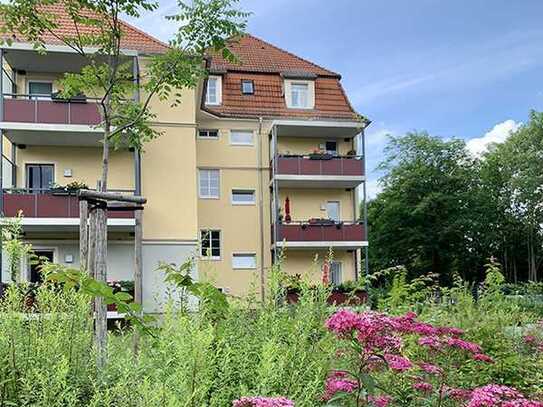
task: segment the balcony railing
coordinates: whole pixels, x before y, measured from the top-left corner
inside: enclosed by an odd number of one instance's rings
[[[28,123],[80,125],[96,125],[102,122],[97,103],[93,100],[88,100],[87,98],[70,100],[53,98],[48,99],[40,97],[36,98],[29,95],[4,94],[3,107],[3,120],[7,122]]]
[[[3,201],[4,199],[4,217],[16,217],[21,210],[24,218],[79,218],[79,200],[75,192],[65,192],[59,193],[46,190],[38,191],[4,190]],[[132,211],[108,211],[108,218],[134,218],[134,212]]]
[[[365,237],[363,224],[355,222],[335,222],[331,221],[323,222],[301,222],[281,223],[277,225],[277,241],[280,242],[284,241],[289,242],[363,242]]]
[[[329,176],[354,176],[359,177],[364,175],[364,167],[363,159],[359,156],[336,156],[328,154],[312,154],[308,155],[278,155],[277,160],[276,174],[281,175],[318,176],[324,175]]]

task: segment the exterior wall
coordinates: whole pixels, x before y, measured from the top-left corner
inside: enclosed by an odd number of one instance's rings
[[[279,190],[279,204],[283,209],[283,214],[285,214],[284,210],[286,197],[288,197],[290,202],[290,213],[293,221],[306,221],[311,218],[328,218],[326,210],[326,205],[327,201],[340,201],[340,219],[343,221],[354,221],[353,208],[353,192],[342,189],[286,189],[284,188]]]
[[[214,120],[202,115],[199,119],[199,129],[219,129],[219,139],[204,139],[196,138],[197,150],[197,168],[211,168],[220,170],[220,199],[198,199],[198,229],[221,229],[221,260],[202,259],[199,263],[199,278],[210,280],[233,295],[239,296],[246,295],[253,289],[258,293],[261,289],[261,278],[265,279],[271,265],[271,255],[270,251],[271,239],[269,177],[269,143],[268,139],[269,123],[262,123],[261,127],[257,121],[230,120]],[[232,269],[232,253],[255,253],[257,260],[256,268],[251,270]],[[231,201],[231,190],[238,189],[255,189],[255,205],[233,205]],[[230,145],[230,130],[253,130],[253,146]]]
[[[330,258],[330,251],[324,250],[315,251],[309,250],[285,250],[282,266],[282,270],[289,274],[294,275],[298,274],[305,277],[314,282],[320,281],[322,276],[322,265],[325,259],[331,258],[332,261],[339,261],[342,265],[342,277],[343,281],[354,280],[355,276],[354,272],[355,268],[354,253],[349,251],[333,251]]]
[[[45,146],[37,146],[31,145],[23,149],[17,148],[17,187],[24,188],[26,184],[25,166],[30,163],[55,164],[55,183],[63,185],[76,181],[86,183],[90,188],[94,188],[101,175],[101,161],[102,153],[101,148],[89,147]],[[130,190],[134,189],[134,168],[133,153],[126,150],[110,151],[109,189],[125,189]],[[72,169],[72,177],[64,177],[64,169]]]
[[[303,155],[311,153],[315,150],[320,148],[324,149],[325,141],[337,141],[338,149],[338,153],[341,155],[346,155],[349,151],[353,150],[353,144],[351,140],[345,141],[341,139],[309,138],[303,137],[278,137],[278,152],[281,154]]]

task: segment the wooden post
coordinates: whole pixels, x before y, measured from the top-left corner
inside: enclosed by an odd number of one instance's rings
[[[134,303],[142,305],[143,301],[143,275],[142,252],[142,238],[143,234],[142,225],[142,210],[139,209],[135,211],[135,228],[134,232],[135,236],[134,245],[134,298]],[[139,350],[139,344],[140,338],[139,331],[134,331],[133,346],[134,355],[137,355]]]
[[[84,200],[79,200],[80,220],[79,238],[80,252],[80,268],[83,270],[88,270],[88,254],[89,250],[88,243],[88,202]]]
[[[95,225],[96,239],[95,259],[94,263],[96,276],[95,279],[100,282],[107,282],[107,266],[106,262],[107,258],[107,209],[104,207],[97,206],[95,210],[95,216],[96,220]],[[104,369],[107,359],[107,305],[102,297],[97,297],[95,311],[95,333],[97,358],[96,361],[96,366],[99,373]],[[100,191],[103,185],[99,184],[97,189]]]

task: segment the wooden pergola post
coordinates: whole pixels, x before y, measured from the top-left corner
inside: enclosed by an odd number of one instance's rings
[[[117,193],[105,192],[100,191],[102,185],[98,185],[97,191],[85,190],[80,190],[78,194],[80,201],[84,201],[87,206],[87,210],[90,215],[90,222],[88,243],[89,249],[87,255],[87,265],[91,274],[97,281],[106,282],[107,240],[107,211],[135,211],[136,224],[135,231],[135,240],[136,268],[134,277],[135,291],[134,301],[141,304],[142,300],[142,226],[141,222],[143,206],[146,202],[145,198],[138,196],[125,195]],[[104,368],[107,358],[107,307],[102,297],[96,297],[95,302],[95,339],[97,355],[97,367],[99,371]],[[136,333],[134,340],[134,348],[137,352],[139,339]],[[80,215],[80,222],[84,218]],[[79,225],[82,231],[83,226]]]

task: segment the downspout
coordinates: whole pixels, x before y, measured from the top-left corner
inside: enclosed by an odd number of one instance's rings
[[[0,218],[4,219],[4,197],[3,190],[4,186],[3,179],[3,160],[4,162],[3,153],[3,146],[4,134],[3,130],[0,130]],[[3,86],[4,70],[3,66],[4,60],[4,49],[0,48],[0,118],[1,123],[4,119],[4,91]],[[0,298],[3,294],[3,251],[2,232],[1,223],[0,225]]]
[[[262,128],[263,118],[259,116],[259,122],[257,136],[257,183],[259,196],[258,213],[259,224],[260,242],[260,291],[261,301],[263,302],[265,298],[265,274],[264,255],[265,251],[264,244],[264,212],[263,208],[264,200],[263,185],[262,181],[263,173],[263,169],[262,164],[263,160],[262,143],[261,136],[262,138]]]
[[[365,140],[365,128],[363,128],[361,134],[362,155],[363,163],[364,178],[363,187],[363,211],[364,219],[363,217],[364,227],[364,239],[367,245],[364,247],[365,255],[364,263],[365,267],[365,271],[364,269],[366,280],[365,282],[367,290],[369,288],[368,284],[369,284],[368,278],[369,274],[369,260],[368,255],[369,251],[368,242],[368,233],[367,210],[367,184],[366,163]]]

